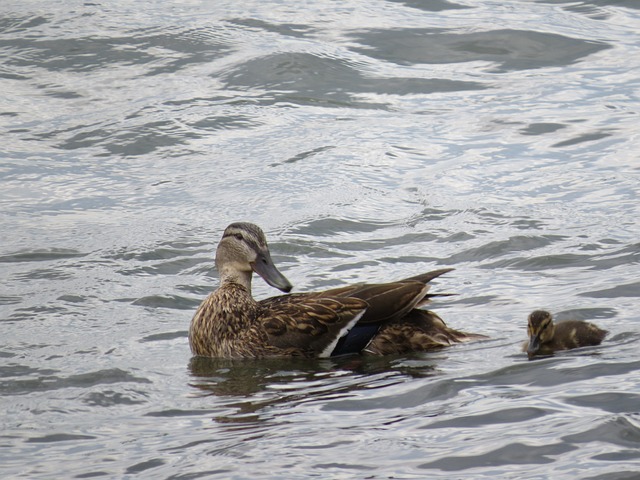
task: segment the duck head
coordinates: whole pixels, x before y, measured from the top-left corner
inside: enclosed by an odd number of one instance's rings
[[[272,261],[264,233],[257,225],[243,222],[237,222],[229,225],[225,230],[216,251],[216,267],[220,275],[221,283],[227,281],[233,281],[251,289],[251,282],[252,272],[256,272],[270,285],[284,292],[289,292],[293,287],[288,280],[276,267]]]
[[[555,330],[555,326],[552,319],[552,316],[549,312],[541,310],[536,310],[529,315],[528,320],[528,325],[527,329],[529,337],[529,342],[527,348],[527,353],[529,357],[534,356],[545,342],[550,341],[553,337]]]

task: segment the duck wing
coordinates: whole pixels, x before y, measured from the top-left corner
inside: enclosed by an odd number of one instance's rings
[[[308,357],[327,357],[331,355],[340,338],[346,335],[351,328],[358,322],[368,307],[367,303],[361,299],[348,297],[343,298],[335,297],[320,296],[313,294],[292,294],[265,299],[259,302],[261,313],[259,317],[271,347],[287,355],[300,355]]]
[[[300,355],[324,357],[362,352],[378,333],[382,326],[401,321],[418,307],[423,305],[429,301],[427,282],[453,269],[441,269],[394,282],[375,284],[356,284],[319,292],[283,295],[269,298],[260,302],[262,323],[270,345],[289,354],[295,353]]]
[[[358,284],[331,290],[326,292],[336,296],[349,296],[365,300],[369,306],[357,323],[343,336],[339,340],[331,354],[335,356],[363,352],[385,326],[401,322],[418,308],[426,304],[433,295],[428,294],[429,289],[428,282],[437,277],[452,270],[452,267],[429,272],[395,282],[380,284]],[[398,330],[394,338],[399,338],[400,344],[396,350],[404,352],[412,350],[408,347],[412,330],[405,326],[404,330],[405,336],[401,336],[402,331]],[[423,319],[421,329],[428,330],[430,325],[426,324]],[[380,343],[386,338],[392,336],[381,337]],[[428,349],[423,341],[424,349]],[[433,314],[438,319],[444,324],[440,318]]]
[[[394,282],[378,284],[357,284],[318,293],[334,296],[359,298],[366,301],[369,307],[358,323],[359,326],[368,323],[376,323],[380,324],[393,321],[403,317],[414,308],[418,308],[428,303],[432,296],[448,294],[440,294],[428,295],[430,287],[426,283],[439,276],[454,269],[448,268],[433,271]]]

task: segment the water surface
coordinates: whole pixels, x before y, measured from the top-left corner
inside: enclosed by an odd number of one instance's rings
[[[46,5],[41,2],[4,2],[0,8],[0,130],[3,140],[0,152],[0,376],[0,470],[5,478],[533,478],[631,479],[640,472],[640,362],[638,358],[640,291],[638,92],[640,9],[635,1],[389,1],[359,2],[124,2]],[[488,335],[492,339],[425,354],[386,358],[353,357],[325,360],[230,361],[191,359],[187,338],[188,323],[200,300],[218,284],[212,255],[225,225],[235,220],[251,220],[266,229],[276,262],[299,291],[410,276],[429,269],[456,267],[433,287],[459,295],[440,299],[433,307],[452,327]],[[559,318],[589,319],[611,332],[604,344],[529,362],[520,351],[528,312],[546,307]],[[260,298],[277,293],[256,279],[254,293]]]

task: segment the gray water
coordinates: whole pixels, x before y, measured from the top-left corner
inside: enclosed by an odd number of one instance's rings
[[[3,478],[266,478],[417,479],[428,478],[627,479],[640,477],[640,227],[640,38],[640,2],[596,0],[457,0],[317,1],[53,2],[8,0],[0,3],[0,420],[0,473]],[[218,284],[212,255],[225,225],[235,220],[251,220],[266,229],[276,263],[300,292],[353,282],[391,280],[446,266],[457,269],[434,282],[436,291],[458,293],[431,306],[453,327],[487,335],[492,339],[425,354],[387,358],[351,357],[327,360],[207,361],[191,359],[187,338],[189,321],[200,300]],[[603,344],[529,362],[520,351],[529,311],[547,308],[559,318],[588,319],[611,332]],[[256,279],[255,295],[260,298],[278,293]]]

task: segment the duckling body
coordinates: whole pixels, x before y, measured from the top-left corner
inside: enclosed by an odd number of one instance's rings
[[[227,226],[216,252],[216,266],[220,274],[220,286],[201,303],[192,320],[189,331],[190,346],[194,355],[224,358],[233,358],[285,356],[324,357],[353,353],[362,353],[378,355],[428,350],[485,336],[464,333],[448,328],[441,318],[431,311],[418,309],[430,300],[428,282],[452,269],[437,270],[399,281],[380,284],[359,284],[318,292],[287,294],[256,301],[251,294],[251,279],[254,271],[264,278],[267,283],[287,293],[293,287],[273,264],[264,234],[260,228],[250,223],[235,223]]]
[[[578,320],[568,320],[554,323],[550,312],[538,310],[531,313],[528,318],[528,328],[529,340],[523,344],[523,349],[531,359],[534,355],[550,355],[559,350],[566,350],[581,347],[599,345],[608,333],[606,330],[601,329],[592,323]]]

